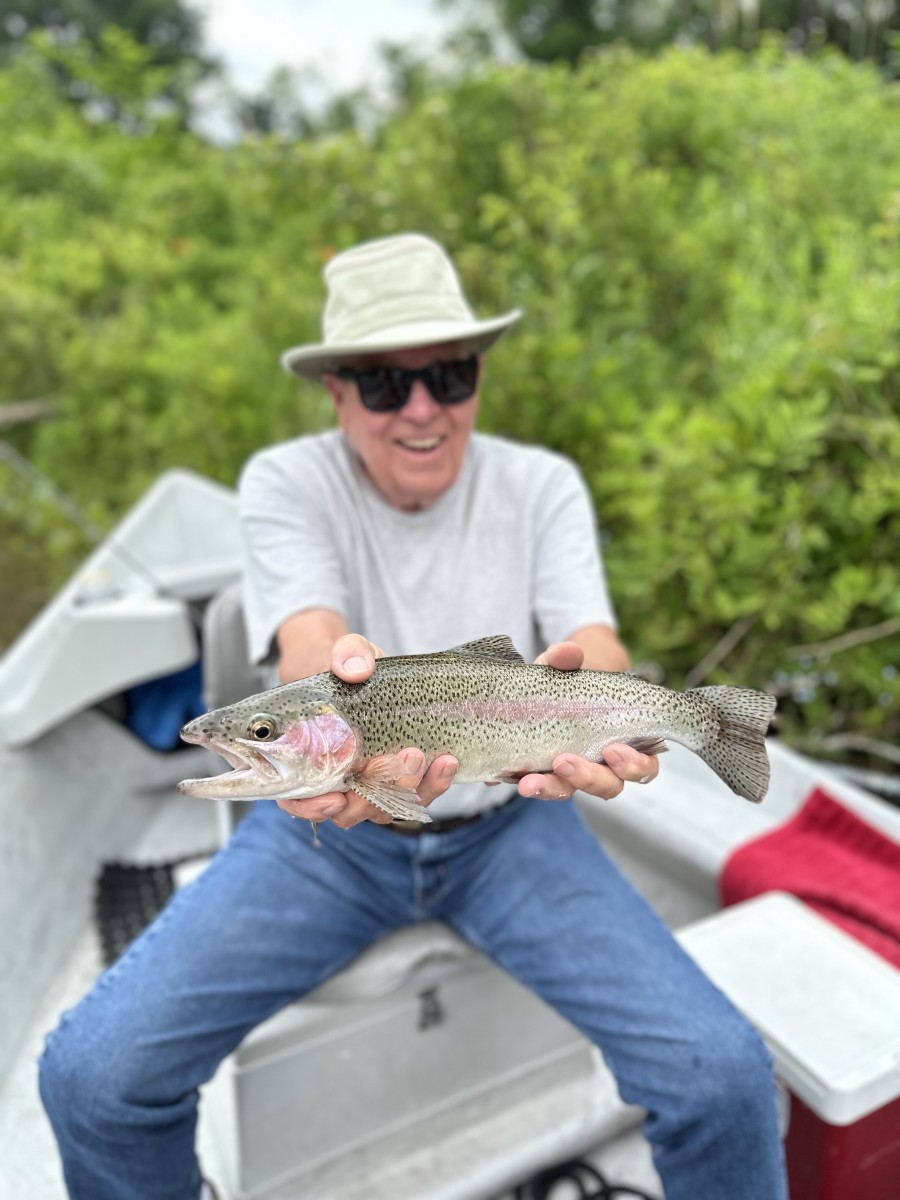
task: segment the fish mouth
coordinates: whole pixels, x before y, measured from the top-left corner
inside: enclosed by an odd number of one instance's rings
[[[202,795],[217,798],[225,797],[244,798],[255,796],[269,796],[283,789],[287,781],[281,767],[253,744],[230,741],[227,746],[217,741],[209,735],[184,729],[181,734],[184,740],[210,749],[225,759],[231,769],[218,775],[202,778],[185,780],[178,784],[178,791],[184,794]]]

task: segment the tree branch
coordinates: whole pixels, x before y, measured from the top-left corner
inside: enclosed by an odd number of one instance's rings
[[[5,429],[16,424],[27,423],[49,417],[55,412],[56,406],[54,402],[48,399],[37,398],[0,404],[0,429]]]
[[[826,641],[792,648],[790,653],[795,656],[825,657],[837,652],[887,637],[900,631],[900,615],[861,629],[853,630]]]
[[[883,758],[893,763],[900,765],[900,747],[862,734],[847,732],[831,734],[823,738],[819,744],[822,749],[829,750],[854,750]]]
[[[688,673],[685,678],[685,689],[691,688],[696,686],[724,659],[746,634],[758,618],[754,616],[739,618],[715,645],[710,650]]]

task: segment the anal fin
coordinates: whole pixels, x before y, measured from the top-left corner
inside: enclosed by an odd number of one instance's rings
[[[652,737],[640,737],[628,739],[624,739],[624,743],[641,752],[650,755],[658,755],[667,751],[668,747],[665,741],[659,738],[656,738]]]

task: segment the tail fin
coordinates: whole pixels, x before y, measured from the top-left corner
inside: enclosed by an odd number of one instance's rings
[[[765,744],[765,736],[776,705],[775,698],[766,693],[744,688],[721,685],[690,689],[685,694],[688,698],[696,696],[715,707],[720,719],[719,735],[711,744],[697,751],[701,758],[739,795],[757,803],[765,796],[769,783],[770,767]]]

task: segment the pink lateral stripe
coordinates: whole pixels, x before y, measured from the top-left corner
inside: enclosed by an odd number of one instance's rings
[[[446,701],[432,703],[417,710],[409,710],[410,715],[419,711],[423,716],[435,718],[460,717],[516,723],[538,719],[603,719],[613,713],[625,716],[625,708],[621,705],[614,706],[591,698],[531,699],[486,698],[478,700]]]

